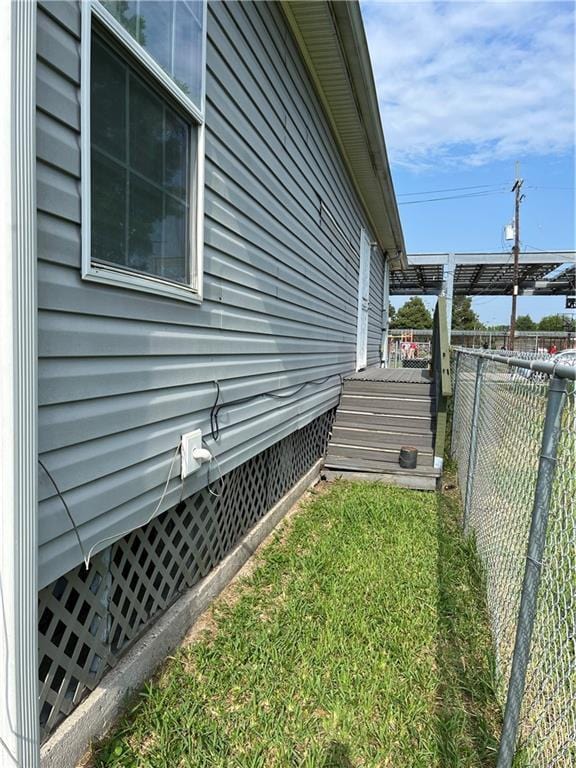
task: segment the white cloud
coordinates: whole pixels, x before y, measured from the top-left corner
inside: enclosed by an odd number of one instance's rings
[[[392,2],[367,0],[362,6],[389,154],[393,162],[411,167],[460,163],[479,165],[498,159],[515,159],[522,156],[561,154],[573,148],[575,115],[574,4],[565,2]]]

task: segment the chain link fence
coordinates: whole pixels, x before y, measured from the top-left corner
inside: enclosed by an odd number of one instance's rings
[[[561,376],[551,376],[552,363],[531,363],[540,369],[532,370],[529,362],[514,364],[500,355],[474,354],[459,350],[454,361],[454,391],[451,452],[458,464],[458,478],[464,504],[464,528],[474,538],[485,573],[487,597],[500,683],[499,695],[506,711],[498,768],[508,768],[514,752],[524,754],[528,765],[537,768],[567,768],[576,766],[576,413],[573,377],[565,366]]]
[[[427,368],[430,364],[432,354],[431,347],[431,341],[427,340],[423,341],[415,341],[411,339],[405,339],[397,337],[392,337],[389,339],[388,360],[388,367],[397,368]]]

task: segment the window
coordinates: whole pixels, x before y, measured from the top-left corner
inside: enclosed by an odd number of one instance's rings
[[[83,67],[83,277],[193,301],[201,300],[203,144],[203,79],[205,4],[200,2],[142,0],[138,2],[94,2],[88,8],[83,29],[83,51],[89,63]]]
[[[102,4],[126,30],[148,53],[173,80],[199,109],[202,92],[203,58],[203,2],[199,0],[102,0]]]

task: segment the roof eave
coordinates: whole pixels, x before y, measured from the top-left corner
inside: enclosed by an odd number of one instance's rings
[[[358,2],[338,2],[327,0],[311,3],[303,3],[296,0],[283,0],[281,4],[330,124],[334,137],[379,246],[389,258],[391,269],[403,269],[407,267],[406,251],[385,144],[371,64],[360,8]],[[327,51],[334,56],[335,66],[326,67]],[[347,92],[346,109],[342,109],[341,92]],[[322,51],[316,44],[320,38]]]

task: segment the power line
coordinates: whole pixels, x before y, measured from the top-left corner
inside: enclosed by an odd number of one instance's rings
[[[415,192],[398,193],[397,197],[406,196],[414,196],[426,194],[434,194],[446,192],[462,191],[476,189],[482,189],[496,187],[500,187],[508,182],[500,182],[502,183],[497,183],[454,188],[448,188]]]
[[[480,192],[461,195],[439,197],[437,198],[428,198],[423,200],[403,201],[399,202],[398,205],[409,205],[440,201],[470,198],[484,197],[490,195],[503,193],[507,191],[504,187],[497,190]]]
[[[548,190],[569,191],[575,191],[575,187],[557,187],[551,186],[553,187],[539,186],[528,186],[527,189],[534,190],[543,190],[550,191]]]

